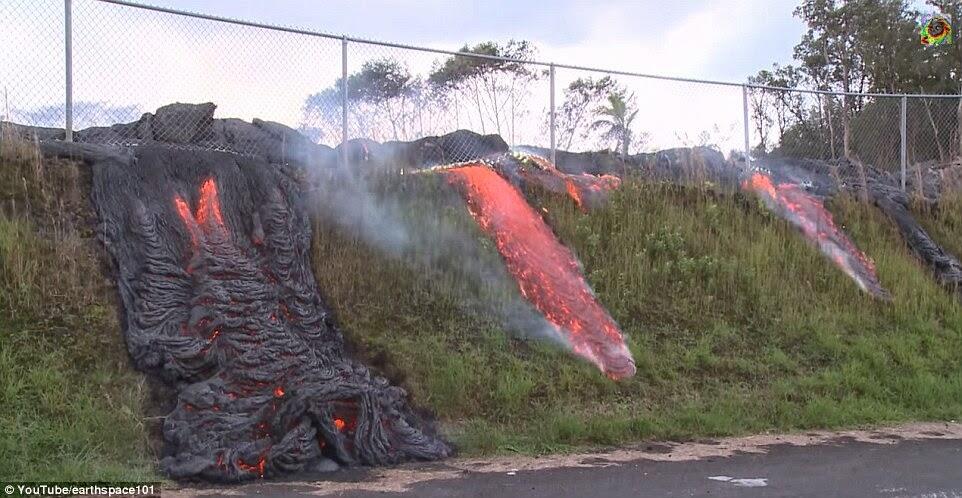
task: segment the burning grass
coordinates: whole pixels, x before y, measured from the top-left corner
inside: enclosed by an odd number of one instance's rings
[[[598,298],[624,330],[638,370],[635,377],[616,384],[550,344],[507,338],[495,316],[466,302],[468,283],[455,277],[456,269],[431,271],[369,248],[347,231],[319,224],[315,233],[315,259],[325,267],[315,274],[352,341],[412,392],[415,403],[435,411],[464,453],[546,452],[584,444],[603,445],[650,438],[688,438],[769,430],[795,430],[928,419],[958,419],[962,414],[962,310],[953,297],[936,285],[905,247],[896,230],[881,214],[856,200],[840,199],[829,204],[837,222],[876,263],[880,280],[894,295],[891,304],[873,300],[751,195],[720,196],[708,190],[627,181],[604,208],[584,214],[565,196],[544,191],[527,192],[561,238],[575,251]],[[469,214],[429,201],[436,180],[423,178],[403,184],[420,201],[411,211],[445,209],[456,219]]]
[[[79,174],[75,165],[40,163],[32,146],[6,139],[0,153],[0,289],[0,409],[0,452],[4,457],[0,481],[19,480],[154,480],[152,458],[149,454],[142,409],[146,389],[140,376],[130,369],[110,293],[105,285],[91,236],[78,220],[82,217]]]

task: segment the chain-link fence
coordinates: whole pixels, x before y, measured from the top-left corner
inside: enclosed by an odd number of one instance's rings
[[[608,150],[628,154],[689,146],[709,146],[728,153],[828,159],[846,157],[910,176],[923,164],[945,164],[959,158],[962,105],[959,96],[847,94],[656,76],[535,61],[536,55],[524,44],[474,47],[476,53],[455,52],[377,42],[140,5],[122,0],[5,0],[0,3],[0,89],[3,93],[2,121],[50,129],[45,137],[129,146],[150,140],[206,148],[221,148],[211,118],[272,121],[292,127],[315,142],[335,147],[346,139],[410,141],[460,130],[499,135],[510,145],[569,151]],[[257,153],[257,142],[234,142],[233,152]],[[167,106],[176,102],[217,104],[205,107]]]
[[[823,159],[847,158],[901,174],[904,181],[912,182],[913,171],[919,174],[923,167],[936,167],[959,161],[962,144],[962,99],[957,95],[914,95],[848,94],[794,89],[790,90],[762,87],[748,87],[750,148],[754,155],[769,154],[788,157]]]

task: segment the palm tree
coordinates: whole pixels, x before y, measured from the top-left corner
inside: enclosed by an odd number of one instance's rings
[[[591,130],[602,129],[602,140],[616,142],[617,146],[623,156],[627,156],[632,137],[631,126],[639,111],[633,104],[633,95],[626,98],[623,91],[609,93],[608,105],[599,107],[594,113],[600,117],[590,126]]]

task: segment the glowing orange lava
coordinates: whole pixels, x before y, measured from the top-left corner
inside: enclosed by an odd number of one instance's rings
[[[856,247],[854,243],[836,226],[832,214],[825,207],[821,199],[803,190],[799,185],[788,183],[775,183],[770,176],[761,172],[754,172],[743,184],[743,188],[754,192],[762,198],[768,207],[797,227],[807,239],[813,243],[843,271],[853,279],[862,290],[882,298],[889,298],[888,292],[879,283],[874,262]]]
[[[545,222],[526,201],[520,191],[490,168],[475,163],[444,171],[451,182],[457,184],[465,195],[470,212],[484,231],[493,238],[510,274],[515,278],[522,295],[552,323],[558,328],[576,354],[590,361],[612,379],[631,377],[635,372],[635,365],[618,326],[598,302],[581,274],[580,264],[571,252],[559,242]]]
[[[196,211],[192,214],[188,204],[180,195],[175,195],[174,200],[175,207],[179,216],[182,220],[190,233],[192,245],[196,251],[201,231],[208,236],[215,232],[226,235],[227,231],[222,212],[219,195],[216,183],[213,178],[207,178],[203,183],[200,189],[200,196]]]
[[[584,211],[596,204],[612,190],[617,189],[621,184],[620,178],[610,175],[571,174],[560,171],[551,161],[538,155],[523,153],[519,157],[535,164],[540,171],[549,177],[542,179],[541,183],[549,188],[553,185],[560,185],[552,190],[560,191],[563,184],[563,189],[575,202],[578,207]],[[531,179],[538,177],[529,173],[527,176]]]
[[[259,477],[263,478],[265,474],[266,458],[262,456],[259,459],[257,463],[253,465],[247,463],[242,460],[238,459],[238,467],[242,470],[246,472],[256,473]]]
[[[339,418],[334,418],[334,422],[335,428],[339,431],[343,431],[346,426],[346,424],[344,420]]]
[[[224,223],[217,186],[213,178],[208,178],[203,183],[200,189],[200,197],[195,217],[200,225],[208,225],[210,221],[215,221],[218,226],[223,227]]]
[[[175,196],[174,201],[178,214],[187,227],[191,237],[192,246],[196,248],[198,244],[197,236],[194,230],[191,230],[191,225],[190,220],[193,220],[193,216],[187,203],[184,199],[179,196]]]

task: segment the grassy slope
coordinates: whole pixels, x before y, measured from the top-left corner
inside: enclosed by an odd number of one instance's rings
[[[632,182],[616,194],[608,207],[584,216],[567,199],[536,192],[531,197],[545,208],[556,232],[578,253],[597,295],[625,330],[638,365],[638,376],[624,383],[611,383],[590,367],[545,344],[508,339],[491,316],[459,305],[464,287],[455,279],[429,274],[372,250],[345,231],[319,223],[315,239],[315,265],[319,282],[350,338],[409,389],[418,403],[438,413],[448,434],[468,453],[553,451],[580,444],[611,444],[639,438],[683,438],[767,430],[787,430],[886,423],[915,419],[958,419],[962,413],[962,307],[928,277],[905,248],[895,230],[878,212],[852,201],[838,201],[831,207],[857,243],[876,260],[882,280],[895,295],[894,304],[873,302],[781,221],[772,217],[754,199],[719,197],[702,191]]]
[[[923,226],[935,240],[944,246],[946,250],[958,258],[962,258],[962,215],[962,194],[955,192],[942,199],[937,206],[922,206],[918,204],[913,204],[913,210]]]
[[[604,209],[584,216],[567,199],[535,192],[532,200],[544,206],[557,233],[579,254],[597,294],[626,331],[640,370],[636,378],[617,385],[550,344],[509,339],[494,316],[463,303],[479,294],[456,270],[462,259],[452,258],[447,272],[433,273],[381,254],[344,231],[319,223],[315,239],[315,266],[319,283],[361,354],[411,391],[417,403],[438,413],[446,431],[468,453],[553,451],[580,444],[611,444],[639,438],[681,438],[775,429],[794,429],[922,419],[952,419],[962,415],[962,368],[958,353],[962,344],[962,309],[921,271],[889,224],[873,211],[846,201],[833,206],[858,242],[877,260],[882,278],[896,296],[894,304],[875,303],[751,199],[718,198],[705,192],[631,183]],[[146,390],[140,375],[131,371],[121,340],[111,293],[100,274],[97,256],[75,213],[83,209],[75,168],[41,166],[28,150],[7,147],[0,158],[0,392],[0,453],[6,457],[0,479],[153,479],[142,409]],[[416,177],[403,186],[422,194],[410,213],[433,212],[470,230],[475,226],[462,207],[436,202],[438,181]],[[476,232],[482,252],[469,258],[498,260],[489,241]],[[503,299],[505,290],[481,291]],[[960,219],[948,211],[939,221]]]
[[[142,414],[145,389],[141,376],[130,370],[109,290],[105,286],[92,241],[73,220],[81,205],[76,167],[71,165],[41,166],[28,148],[5,147],[0,160],[0,271],[0,454],[5,462],[0,469],[0,480],[155,480]]]

